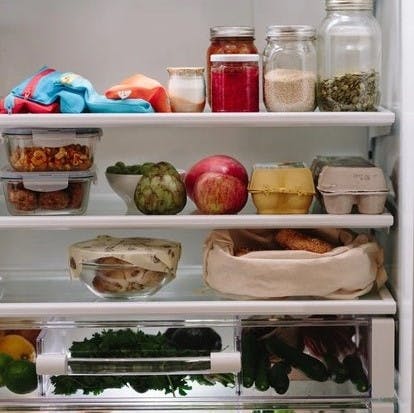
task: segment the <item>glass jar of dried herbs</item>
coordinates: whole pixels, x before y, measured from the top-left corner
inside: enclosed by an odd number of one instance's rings
[[[326,0],[326,8],[327,14],[319,29],[318,36],[318,70],[317,101],[320,111],[376,111],[380,100],[380,92],[381,42],[381,29],[373,13],[373,0]]]

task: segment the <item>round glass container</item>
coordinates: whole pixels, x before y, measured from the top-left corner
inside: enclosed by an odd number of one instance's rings
[[[218,26],[210,28],[210,45],[207,50],[206,59],[206,65],[207,69],[206,76],[208,102],[211,108],[210,85],[210,75],[211,63],[210,56],[213,54],[257,54],[258,51],[254,43],[254,33],[255,31],[253,27],[245,26]]]
[[[255,112],[259,111],[259,69],[258,62],[260,57],[256,54],[216,54],[211,56],[211,107],[213,112]]]
[[[319,109],[323,111],[376,111],[380,98],[379,84],[382,51],[381,44],[381,32],[380,27],[373,14],[373,0],[326,0],[326,16],[319,29],[318,38],[318,77],[317,98]]]
[[[175,112],[203,112],[205,105],[205,92],[204,69],[203,67],[169,67],[167,70],[169,74],[169,79],[167,87],[172,111]]]
[[[315,101],[317,70],[317,63],[315,43],[316,31],[312,26],[268,26],[267,31],[267,42],[263,54],[263,96],[266,109],[271,112],[292,112],[313,111],[315,107]]]
[[[130,299],[148,296],[153,294],[170,281],[174,279],[181,254],[181,243],[162,239],[138,238],[118,238],[102,235],[97,238],[72,244],[69,248],[69,269],[71,277],[83,281],[90,290],[99,297],[110,298]]]

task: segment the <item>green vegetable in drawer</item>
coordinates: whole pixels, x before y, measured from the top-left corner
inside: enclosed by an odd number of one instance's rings
[[[355,384],[356,388],[359,392],[367,392],[369,389],[369,384],[367,376],[364,370],[360,358],[355,352],[354,354],[346,356],[343,361],[344,366],[346,367],[349,373],[349,377],[352,383]]]
[[[269,381],[268,373],[270,365],[269,357],[261,342],[257,348],[258,353],[257,370],[255,381],[255,385],[256,389],[260,391],[264,391],[268,390],[270,386]]]
[[[322,382],[328,380],[329,376],[328,372],[324,364],[314,357],[310,356],[287,344],[273,335],[268,337],[264,340],[266,348],[268,352],[277,356],[289,363],[292,366],[302,371],[310,379]]]
[[[254,384],[256,377],[257,370],[258,352],[258,344],[255,336],[252,331],[247,331],[242,334],[241,348],[242,352],[242,379],[244,387],[249,388]]]
[[[212,329],[207,327],[202,327],[198,328],[168,328],[164,334],[168,338],[170,343],[176,347],[180,348],[184,348],[192,350],[204,350],[209,352],[214,351],[220,351],[222,347],[221,337]]]
[[[168,329],[165,333],[147,334],[141,331],[134,331],[130,329],[116,330],[105,330],[81,341],[72,343],[70,350],[72,357],[87,358],[124,358],[157,357],[174,357],[197,356],[214,351],[209,349],[197,350],[190,347],[200,346],[202,336],[207,340],[207,336],[211,339],[206,345],[218,349],[219,344],[221,349],[221,338],[213,329]],[[210,386],[219,383],[226,387],[235,386],[234,374],[224,374],[200,375],[194,374],[192,375],[167,375],[117,376],[51,376],[51,382],[54,386],[54,393],[68,395],[73,394],[80,390],[85,394],[99,395],[106,389],[121,388],[125,386],[129,386],[140,394],[150,390],[164,391],[165,394],[178,394],[184,396],[191,390],[191,382],[196,382],[202,385]],[[180,344],[171,342],[171,337],[177,335],[182,340]],[[198,335],[199,342],[185,342],[195,335]],[[179,330],[189,330],[184,334]]]
[[[291,371],[291,367],[285,361],[281,361],[276,363],[270,368],[269,373],[269,381],[272,388],[279,394],[285,394],[289,387],[290,381],[288,375]]]
[[[349,379],[348,371],[344,364],[340,362],[336,356],[329,354],[325,354],[323,357],[329,372],[330,376],[334,382],[339,383],[343,383]]]

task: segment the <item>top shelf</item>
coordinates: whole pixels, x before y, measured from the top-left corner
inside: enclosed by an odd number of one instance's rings
[[[0,115],[0,129],[21,127],[30,128],[44,128],[106,127],[151,126],[186,127],[281,127],[362,126],[391,126],[395,120],[395,113],[381,107],[378,112],[285,112],[231,113],[213,113],[209,112],[199,113],[164,113],[142,114],[95,114],[91,113],[73,114],[26,114]]]

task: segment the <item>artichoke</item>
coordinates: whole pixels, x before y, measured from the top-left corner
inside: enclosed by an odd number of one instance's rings
[[[166,162],[162,162],[149,166],[143,171],[143,175],[136,187],[134,195],[134,200],[137,207],[142,213],[150,215],[172,215],[182,211],[186,204],[187,198],[185,187],[177,170],[170,164]]]

